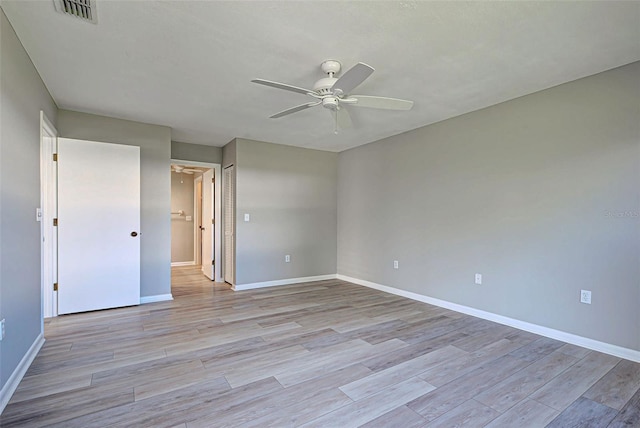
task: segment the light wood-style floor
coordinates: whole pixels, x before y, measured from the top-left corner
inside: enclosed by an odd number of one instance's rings
[[[0,418],[1,426],[116,427],[287,427],[292,426],[365,427],[605,427],[640,426],[640,364],[592,351],[458,313],[336,280],[233,293],[227,285],[210,283],[192,267],[173,269],[174,301],[54,318],[45,323],[47,341]]]

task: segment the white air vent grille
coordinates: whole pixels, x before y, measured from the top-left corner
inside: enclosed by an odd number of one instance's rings
[[[57,11],[66,14],[94,23],[97,23],[97,18],[95,0],[54,0],[54,4]]]

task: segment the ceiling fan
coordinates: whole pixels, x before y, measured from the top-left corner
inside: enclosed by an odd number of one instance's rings
[[[361,95],[352,95],[351,91],[365,81],[373,73],[374,68],[361,62],[349,69],[338,78],[334,77],[341,71],[341,63],[335,60],[326,60],[321,65],[321,70],[329,76],[319,80],[313,85],[313,89],[307,89],[287,84],[261,79],[253,79],[252,82],[263,85],[308,95],[316,99],[312,102],[303,104],[284,110],[269,117],[275,119],[313,107],[320,105],[330,111],[334,117],[335,123],[335,130],[351,127],[351,121],[348,111],[342,107],[346,105],[352,106],[392,110],[411,110],[414,101],[385,97]]]
[[[202,172],[202,171],[198,169],[192,169],[183,167],[185,166],[177,165],[172,165],[172,170],[177,173],[182,173],[191,175],[192,174]]]

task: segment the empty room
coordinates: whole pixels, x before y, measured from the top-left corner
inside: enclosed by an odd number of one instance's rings
[[[640,427],[640,1],[320,1],[0,0],[0,426],[5,427],[616,427]]]

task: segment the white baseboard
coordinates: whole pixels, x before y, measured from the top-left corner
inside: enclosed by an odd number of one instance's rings
[[[330,274],[328,275],[323,275],[307,277],[292,278],[279,280],[260,282],[245,284],[235,285],[231,286],[234,291],[237,291],[269,287],[294,284],[333,279],[338,277],[334,274]]]
[[[0,402],[0,414],[1,414],[30,366],[43,345],[45,341],[43,334],[40,333],[9,378],[0,392],[1,401]]]
[[[173,298],[172,294],[161,294],[163,295],[158,295],[146,296],[140,297],[140,304],[152,303],[155,302],[168,301],[173,300]]]
[[[171,267],[186,266],[195,266],[195,261],[187,261],[183,262],[171,262]]]
[[[364,286],[444,308],[526,331],[550,338],[622,358],[636,362],[640,362],[640,351],[634,350],[584,337],[558,330],[523,321],[462,305],[426,296],[416,293],[395,288],[339,274],[335,276],[341,280]]]

